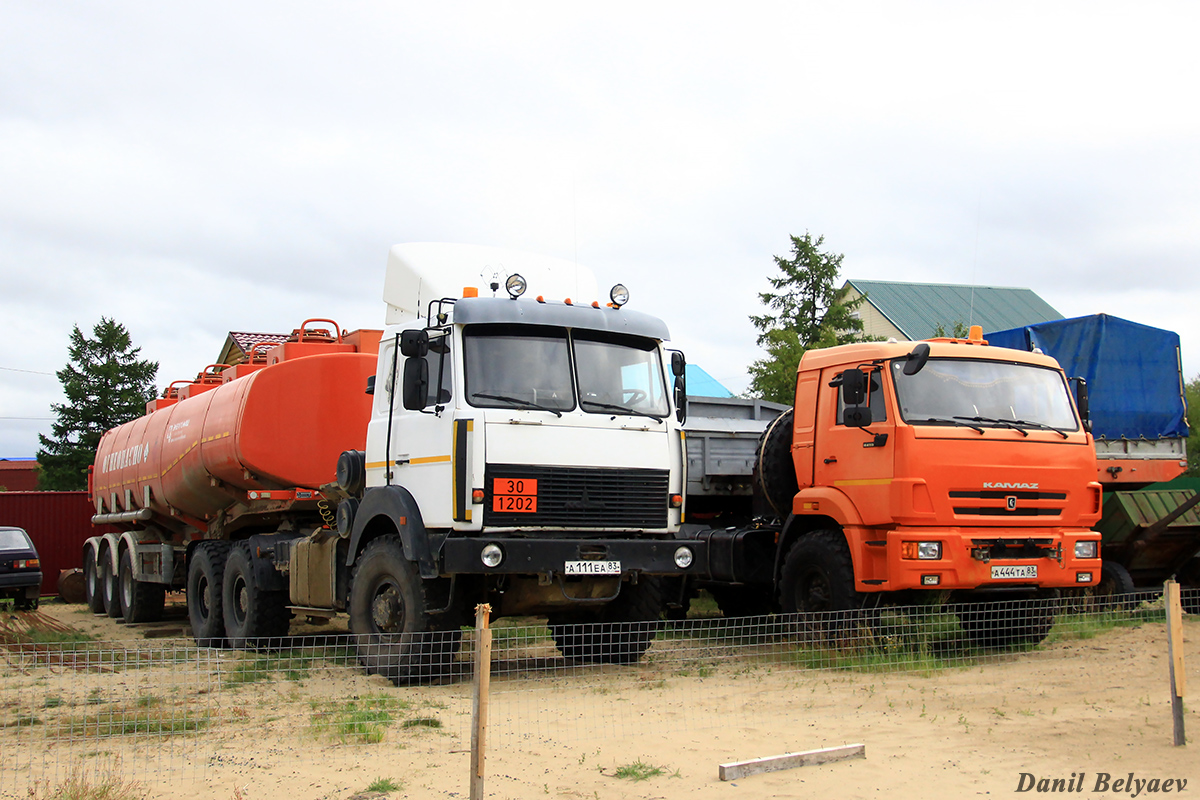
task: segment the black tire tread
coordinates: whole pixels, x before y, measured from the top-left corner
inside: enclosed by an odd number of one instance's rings
[[[193,550],[188,568],[188,611],[193,630],[193,636],[200,646],[219,647],[224,644],[224,635],[223,614],[221,598],[225,565],[230,547],[230,542],[222,540],[206,540],[197,544]],[[209,609],[212,623],[206,626],[199,624],[197,609],[193,601],[192,592],[193,566],[200,557],[208,560],[211,568],[210,585],[217,587]],[[197,629],[207,627],[207,631]]]
[[[242,649],[253,643],[249,640],[285,637],[290,626],[291,614],[287,607],[290,598],[288,592],[280,590],[269,591],[259,588],[254,581],[253,563],[248,542],[237,542],[230,548],[225,564],[222,579],[222,612],[227,642],[230,647]],[[238,631],[231,624],[226,586],[231,574],[231,568],[245,569],[250,599],[250,607],[247,611],[244,630]]]
[[[560,652],[568,660],[589,663],[631,664],[640,660],[657,634],[659,618],[664,606],[664,585],[661,578],[642,575],[637,584],[623,585],[617,597],[594,615],[565,614],[553,615],[549,618],[549,627]]]
[[[794,410],[788,409],[777,417],[767,426],[759,440],[755,456],[756,481],[766,501],[779,519],[785,519],[791,512],[792,502],[799,489],[791,449],[792,445]]]
[[[140,581],[130,577],[132,584],[132,601],[128,607],[124,607],[124,593],[121,589],[121,583],[124,579],[123,574],[126,560],[132,573],[132,555],[127,548],[120,557],[118,572],[118,590],[121,591],[124,621],[128,624],[156,621],[162,619],[165,603],[165,589],[163,585]]]

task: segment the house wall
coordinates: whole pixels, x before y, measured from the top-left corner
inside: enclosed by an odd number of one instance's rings
[[[895,325],[873,305],[869,297],[856,309],[863,324],[863,334],[867,336],[878,337],[885,340],[893,337],[904,342],[910,338]],[[853,301],[864,295],[851,285],[847,284],[844,288],[846,293],[845,297],[847,301]]]

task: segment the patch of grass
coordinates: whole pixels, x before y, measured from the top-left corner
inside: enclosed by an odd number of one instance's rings
[[[376,792],[389,793],[402,790],[404,787],[404,783],[398,783],[389,778],[382,778],[378,778],[367,787],[366,791],[371,792]]]
[[[70,643],[89,644],[95,642],[95,636],[77,631],[70,631],[66,632],[33,627],[29,630],[25,637],[28,641],[39,644],[51,644]]]
[[[209,716],[205,713],[189,713],[185,710],[120,708],[91,713],[59,721],[47,735],[57,738],[73,739],[78,738],[104,738],[120,736],[153,735],[180,735],[201,731],[209,725]]]
[[[299,681],[309,677],[313,669],[326,665],[342,666],[354,663],[354,655],[347,647],[334,650],[298,649],[282,650],[270,653],[244,653],[225,676],[223,687],[228,688],[272,679],[278,676],[290,681]]]
[[[311,719],[314,728],[346,743],[377,743],[383,740],[387,728],[394,720],[398,712],[408,708],[408,704],[387,695],[369,695],[361,698],[357,697],[342,701],[313,702]]]
[[[28,792],[29,800],[142,800],[148,796],[146,789],[134,782],[128,782],[116,777],[104,777],[97,783],[89,783],[80,772],[74,772],[62,782],[52,787],[48,782],[30,786]]]
[[[647,780],[667,773],[663,767],[648,764],[638,759],[637,761],[618,767],[614,774],[616,778],[630,780],[636,782]]]
[[[441,720],[435,717],[417,717],[408,719],[403,722],[403,728],[427,727],[428,728],[439,729],[443,727]]]
[[[1117,628],[1136,628],[1148,622],[1162,622],[1162,609],[1143,607],[1131,610],[1114,609],[1100,612],[1060,614],[1056,619],[1055,624],[1046,640],[1047,644],[1055,642],[1092,639],[1101,634]]]
[[[48,709],[55,708],[62,706],[65,701],[60,696],[54,695],[47,695],[43,701],[43,707]]]
[[[139,708],[148,708],[157,706],[161,704],[162,700],[160,697],[153,695],[143,695],[138,697],[136,703]]]

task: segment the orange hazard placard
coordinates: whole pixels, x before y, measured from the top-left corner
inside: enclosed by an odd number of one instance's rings
[[[533,513],[537,511],[537,479],[503,478],[495,478],[493,484],[493,512],[512,512]]]

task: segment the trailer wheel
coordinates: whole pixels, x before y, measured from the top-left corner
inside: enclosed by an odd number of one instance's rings
[[[976,647],[994,649],[1011,649],[1037,645],[1043,641],[1052,629],[1059,607],[1059,596],[1056,590],[1042,590],[1029,599],[995,601],[961,604],[955,608],[959,623],[968,641]]]
[[[90,547],[85,551],[83,568],[86,604],[91,612],[95,614],[104,614],[103,594],[98,568],[95,549]]]
[[[369,673],[383,675],[398,685],[427,682],[448,676],[452,673],[454,657],[460,646],[462,634],[456,624],[457,616],[448,612],[440,622],[443,629],[433,623],[429,614],[428,582],[421,579],[414,566],[404,555],[400,538],[395,535],[385,535],[371,541],[356,561],[351,583],[349,599],[349,625],[356,638],[359,661]]]
[[[791,448],[792,443],[794,411],[789,409],[773,420],[764,431],[758,443],[755,460],[756,484],[779,519],[785,519],[791,512],[793,499],[799,490]]]
[[[98,578],[102,595],[103,611],[110,617],[115,619],[122,618],[124,614],[121,604],[121,596],[118,584],[118,577],[113,573],[110,554],[106,551],[101,554],[99,561]]]
[[[637,584],[624,584],[617,597],[595,614],[568,614],[552,615],[549,619],[549,626],[559,650],[566,659],[581,662],[626,664],[636,663],[648,649],[658,630],[658,621],[664,606],[664,590],[662,580],[656,577],[641,575]]]
[[[206,647],[221,647],[224,642],[224,627],[221,591],[229,546],[227,541],[211,540],[198,543],[193,550],[188,565],[187,596],[188,613],[194,637],[198,645]]]
[[[132,557],[131,550],[127,549],[121,554],[119,565],[118,584],[125,623],[136,623],[161,620],[165,601],[165,589],[163,585],[140,581],[133,578]]]
[[[290,613],[287,607],[289,597],[286,591],[268,591],[262,588],[255,579],[252,559],[248,543],[240,542],[231,547],[225,567],[222,585],[222,607],[225,632],[229,646],[240,649],[254,645],[253,640],[286,636],[290,623]]]

